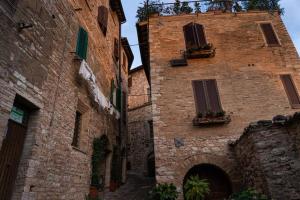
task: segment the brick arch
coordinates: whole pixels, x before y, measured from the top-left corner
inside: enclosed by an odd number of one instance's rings
[[[189,170],[195,166],[203,164],[208,164],[213,165],[223,170],[228,176],[231,182],[233,190],[237,190],[237,189],[240,184],[240,183],[237,179],[237,172],[235,168],[235,164],[233,160],[228,159],[228,156],[222,156],[211,154],[200,154],[198,155],[191,156],[182,160],[178,162],[179,164],[176,169],[176,180],[175,182],[178,188],[179,187],[181,191],[182,189],[182,184],[185,176],[189,171]]]

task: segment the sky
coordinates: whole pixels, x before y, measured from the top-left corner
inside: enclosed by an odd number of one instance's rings
[[[130,45],[136,45],[131,47],[135,58],[133,63],[132,68],[134,68],[141,65],[140,53],[137,45],[138,41],[136,27],[136,12],[138,7],[144,0],[122,0],[123,6],[125,13],[127,21],[122,28],[122,36],[127,37],[129,41]],[[281,0],[280,2],[281,6],[285,9],[285,13],[282,17],[284,22],[291,37],[296,47],[299,55],[300,53],[300,0]],[[162,0],[162,2],[171,2],[174,0]]]

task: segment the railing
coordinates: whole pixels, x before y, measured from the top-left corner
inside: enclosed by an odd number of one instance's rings
[[[283,11],[278,4],[274,3],[270,0],[268,4],[264,3],[246,0],[207,0],[181,1],[173,3],[165,3],[165,1],[159,0],[149,0],[148,3],[145,0],[145,4],[138,9],[137,16],[139,19],[139,21],[143,21],[147,19],[147,16],[152,14],[157,13],[164,16],[167,15],[176,15],[194,13],[203,13],[211,11],[236,12],[251,10],[266,10],[271,11],[278,10],[281,12]]]

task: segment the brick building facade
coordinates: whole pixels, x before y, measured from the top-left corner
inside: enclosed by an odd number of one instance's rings
[[[148,22],[140,22],[137,26],[142,58],[146,73],[151,83],[155,157],[156,169],[156,180],[160,183],[166,182],[175,184],[181,193],[180,199],[183,198],[183,184],[190,175],[198,174],[203,178],[208,179],[211,185],[211,199],[221,199],[240,189],[243,181],[234,154],[230,149],[228,143],[237,139],[242,134],[244,129],[251,122],[263,119],[269,119],[278,114],[286,115],[299,111],[299,97],[296,90],[300,87],[300,64],[299,57],[279,14],[260,11],[234,13],[212,12],[174,16],[151,16]]]
[[[91,156],[93,152],[93,140],[102,136],[106,137],[109,142],[107,148],[108,152],[99,169],[100,181],[103,187],[109,187],[114,172],[121,176],[118,181],[126,181],[126,163],[127,123],[126,104],[128,70],[132,64],[133,56],[126,38],[121,39],[120,34],[121,24],[126,21],[120,1],[97,0],[85,1],[45,1],[41,0],[27,1],[15,1],[5,0],[0,2],[0,31],[2,35],[0,42],[0,145],[1,150],[0,161],[0,191],[1,199],[45,200],[68,199],[83,199],[89,192],[89,187],[91,183]],[[117,166],[116,171],[112,172],[111,166]]]
[[[143,66],[141,66],[131,70],[129,74],[128,89],[129,87],[128,108],[129,108],[128,113],[128,127],[129,147],[130,147],[128,160],[132,172],[140,174],[147,176],[154,176],[155,172],[154,165],[154,158],[152,120],[152,115],[149,83],[146,77],[145,72]]]

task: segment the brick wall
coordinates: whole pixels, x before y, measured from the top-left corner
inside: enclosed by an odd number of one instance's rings
[[[253,123],[245,129],[245,131],[238,141],[234,145],[234,149],[243,177],[245,186],[251,187],[267,195],[271,198],[276,200],[283,199],[296,199],[300,198],[300,181],[299,142],[299,113],[291,117],[287,118],[287,121],[274,122],[270,121],[262,121],[255,123]]]
[[[297,87],[300,88],[300,79],[299,72],[300,64],[298,55],[285,27],[278,13],[255,12],[243,13],[217,13],[209,12],[197,15],[159,16],[150,18],[149,33],[151,77],[153,119],[154,123],[154,136],[157,174],[156,178],[158,182],[174,182],[181,191],[183,178],[189,169],[198,164],[207,163],[219,166],[228,174],[232,181],[234,190],[238,189],[240,185],[239,176],[235,174],[237,166],[234,161],[233,156],[228,147],[228,142],[237,139],[250,122],[268,118],[278,114],[292,114],[296,109],[292,109],[290,105],[279,75],[285,73],[291,73]],[[231,122],[225,125],[206,127],[194,127],[192,121],[196,115],[193,91],[191,81],[200,79],[216,79],[218,86],[223,109],[231,116]],[[181,51],[185,49],[183,26],[191,22],[203,24],[208,42],[216,46],[216,54],[214,58],[194,59],[188,60],[188,66],[175,68],[170,66],[170,59],[181,58]],[[262,33],[259,27],[259,22],[272,22],[281,43],[281,47],[268,47],[265,43]],[[178,148],[175,145],[174,139],[179,139],[183,145]]]
[[[88,55],[87,62],[96,76],[99,88],[108,99],[110,95],[111,79],[115,79],[118,69],[117,64],[112,58],[114,38],[119,38],[119,23],[116,13],[109,10],[108,31],[105,38],[97,23],[98,6],[103,5],[109,7],[109,0],[89,1],[87,6],[86,1],[63,1],[57,2],[37,0],[33,1],[19,1],[15,14],[8,11],[4,1],[0,3],[0,10],[1,20],[0,31],[3,36],[0,40],[0,80],[1,84],[0,93],[0,148],[2,143],[10,113],[16,93],[37,106],[39,110],[31,114],[25,145],[18,172],[17,180],[14,190],[13,199],[49,199],[53,200],[60,199],[83,199],[88,192],[90,181],[90,168],[93,138],[107,133],[110,143],[110,149],[115,144],[118,133],[118,122],[116,118],[94,104],[93,100],[88,92],[85,82],[78,77],[80,61],[75,59],[75,51],[79,26],[83,27],[89,34]],[[79,149],[71,146],[75,120],[75,113],[78,108],[78,101],[82,102],[86,108],[80,138]],[[33,27],[17,32],[17,22],[24,22],[28,24],[33,24]],[[110,164],[108,160],[104,174],[107,187],[110,179]],[[127,72],[123,71],[124,87],[127,91]]]

